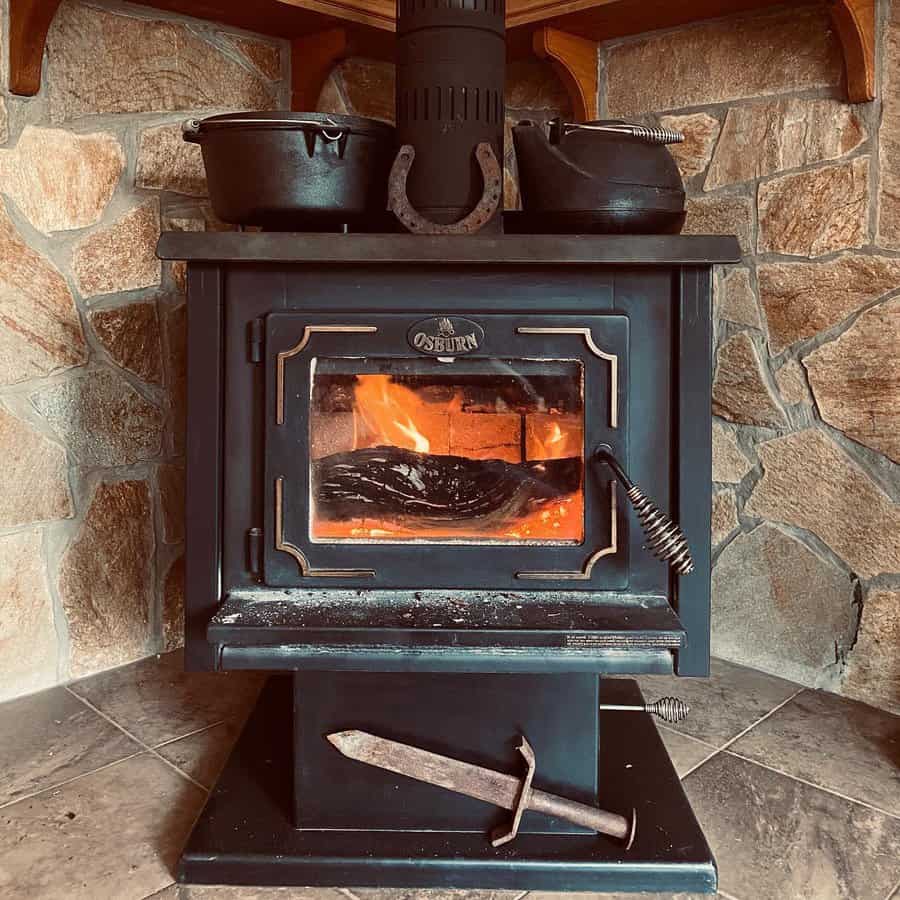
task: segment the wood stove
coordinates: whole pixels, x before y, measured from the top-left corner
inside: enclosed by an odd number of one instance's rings
[[[712,890],[715,865],[648,716],[598,711],[599,698],[639,702],[635,684],[598,675],[644,673],[708,674],[710,511],[710,270],[740,256],[735,239],[718,237],[625,237],[330,235],[220,233],[163,235],[160,256],[188,260],[188,378],[186,660],[192,670],[260,669],[288,674],[273,676],[182,858],[180,878],[208,883],[329,884],[640,890]],[[480,803],[343,758],[322,737],[351,726],[511,770],[517,765],[510,738],[525,732],[539,757],[536,781],[577,799],[638,815],[638,833],[631,849],[552,817],[527,811],[516,843],[496,850],[482,836],[503,814]],[[625,473],[680,524],[693,555],[694,571],[684,576],[651,554],[621,478]]]

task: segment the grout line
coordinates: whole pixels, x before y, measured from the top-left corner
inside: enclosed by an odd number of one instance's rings
[[[338,887],[337,890],[338,893],[342,894],[350,900],[359,900],[359,898],[349,889],[345,887]]]
[[[513,900],[521,900],[528,895],[529,892],[527,890],[521,892],[515,896],[514,895]]]
[[[656,725],[657,729],[673,734],[697,743],[716,751],[720,749],[718,746],[702,739],[693,736],[686,732],[670,727],[657,721]]]
[[[761,767],[841,799],[869,809],[896,820],[900,820],[900,814],[886,810],[866,801],[855,798],[832,788],[821,785],[800,776],[792,774],[777,767],[743,755],[732,750],[723,751],[741,760]]]
[[[776,706],[718,748],[720,751],[725,750],[760,724],[793,700],[808,688],[800,687],[797,691]]]
[[[123,757],[97,767],[88,771],[71,777],[59,782],[56,782],[40,789],[4,802],[0,803],[0,809],[4,809],[22,801],[31,799],[41,794],[61,788],[86,777],[100,772],[141,755],[145,753],[144,748],[129,754]]]
[[[738,900],[738,898],[734,895],[729,894],[725,892],[720,889],[717,890],[717,895],[725,900]]]
[[[209,789],[185,772],[146,743],[133,734],[116,721],[93,704],[70,689],[66,687],[69,692],[88,707],[141,746],[149,753],[207,794],[209,793]]]
[[[720,751],[717,749],[713,749],[711,753],[710,753],[693,766],[691,767],[680,776],[680,780],[682,781],[699,768],[716,756]]]
[[[154,749],[159,749],[170,745],[184,739],[198,735],[217,727],[228,724],[229,719],[224,719],[176,737],[167,739],[158,744],[154,745]]]

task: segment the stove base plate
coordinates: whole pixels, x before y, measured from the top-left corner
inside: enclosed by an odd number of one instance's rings
[[[278,674],[269,681],[195,827],[179,863],[178,880],[184,883],[248,885],[423,887],[574,891],[632,891],[715,892],[717,879],[714,859],[649,714],[601,711],[599,730],[602,742],[598,759],[601,806],[612,811],[636,810],[638,827],[635,842],[628,852],[619,842],[602,836],[570,834],[520,834],[510,845],[494,850],[484,833],[468,831],[301,830],[292,826],[292,676]],[[626,704],[643,702],[637,684],[631,680],[601,679],[601,702]]]

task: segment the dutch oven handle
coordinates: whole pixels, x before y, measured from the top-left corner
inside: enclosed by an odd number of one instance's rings
[[[320,136],[327,143],[338,142],[339,154],[342,158],[347,142],[348,133],[329,117],[324,121],[292,119],[270,119],[248,116],[228,119],[228,125],[288,126],[302,129],[306,140],[309,156],[313,155],[316,137]],[[182,136],[185,141],[198,144],[202,142],[203,135],[201,121],[197,119],[187,119],[182,124]]]
[[[416,234],[443,235],[458,235],[471,234],[480,230],[497,212],[502,196],[502,172],[490,143],[481,141],[476,147],[475,154],[481,170],[484,186],[482,197],[470,213],[455,223],[441,224],[433,222],[420,214],[412,205],[408,197],[406,188],[408,175],[415,157],[415,151],[412,145],[402,145],[394,161],[389,178],[389,195],[388,208],[409,231]]]

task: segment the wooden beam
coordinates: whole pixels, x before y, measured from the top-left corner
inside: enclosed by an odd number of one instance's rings
[[[845,60],[848,98],[851,102],[867,102],[875,99],[875,44],[876,22],[875,10],[876,0],[832,0],[829,4],[833,23],[840,39]]]
[[[28,96],[36,95],[40,89],[42,64],[47,34],[61,0],[10,0],[9,13],[9,88],[12,93]]]
[[[598,119],[598,47],[596,42],[545,25],[535,31],[532,38],[534,52],[540,58],[550,60],[554,69],[568,92],[572,103],[574,117],[580,122]]]

